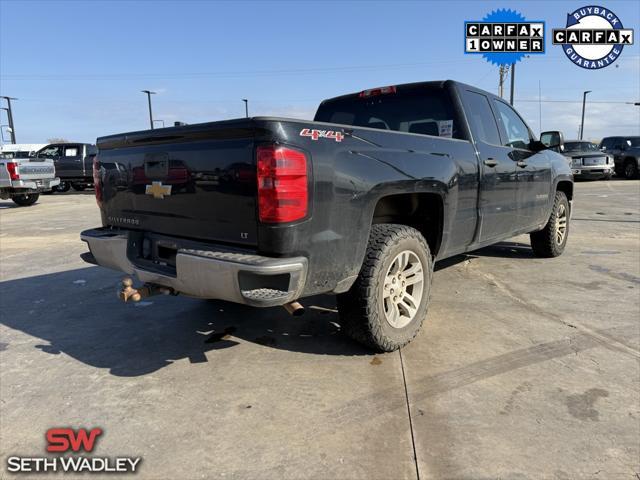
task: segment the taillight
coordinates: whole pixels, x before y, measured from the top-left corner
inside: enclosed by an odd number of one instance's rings
[[[396,86],[385,86],[387,87],[382,87],[371,89],[365,90],[359,93],[359,98],[365,98],[379,95],[395,93],[397,92]]]
[[[93,161],[93,180],[96,200],[99,207],[102,206],[102,201],[103,197],[102,192],[102,183],[100,177],[100,163],[98,157],[96,156]]]
[[[18,172],[18,163],[14,162],[7,162],[6,165],[9,175],[11,180],[19,180],[20,176]]]
[[[304,152],[286,147],[274,145],[258,146],[256,153],[257,161],[258,200],[259,219],[263,222],[276,223],[289,222],[301,219],[307,215],[308,202],[307,158]]]

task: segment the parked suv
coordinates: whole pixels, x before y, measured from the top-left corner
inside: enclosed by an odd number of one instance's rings
[[[55,165],[57,174],[60,179],[60,183],[54,191],[65,192],[72,188],[77,191],[81,191],[93,185],[92,166],[97,150],[95,145],[83,143],[60,143],[58,144],[50,144],[38,151],[37,157],[52,159]]]
[[[629,179],[638,178],[638,174],[640,170],[640,136],[616,136],[614,137],[607,137],[602,140],[600,144],[600,149],[608,154],[613,155],[615,164],[615,171],[617,176]]]

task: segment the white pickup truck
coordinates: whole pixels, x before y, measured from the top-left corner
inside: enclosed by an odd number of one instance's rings
[[[60,183],[60,179],[56,177],[54,162],[49,159],[37,158],[33,155],[42,146],[33,144],[11,144],[0,147],[0,199],[12,199],[18,206],[31,206],[38,200],[40,192],[48,192]]]

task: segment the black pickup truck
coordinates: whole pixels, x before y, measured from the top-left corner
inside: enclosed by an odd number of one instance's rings
[[[92,166],[97,150],[95,145],[83,143],[59,143],[47,145],[37,152],[36,156],[39,158],[46,158],[54,161],[56,172],[60,179],[60,184],[55,187],[54,191],[61,192],[65,192],[72,188],[77,191],[81,191],[91,186],[93,182]]]
[[[219,299],[261,307],[284,305],[292,314],[300,311],[299,299],[318,294],[336,294],[342,330],[375,350],[390,351],[407,344],[417,333],[426,315],[434,262],[528,232],[533,250],[540,258],[561,255],[567,241],[573,189],[572,173],[565,158],[550,149],[560,147],[562,134],[545,131],[546,145],[537,140],[517,112],[500,98],[479,89],[453,81],[437,81],[376,88],[323,101],[313,121],[265,117],[249,118],[106,136],[98,139],[99,154],[94,164],[94,180],[103,226],[80,234],[91,250],[82,256],[87,261],[135,275],[145,286],[133,289],[131,278],[125,280],[120,298],[133,300],[159,293]]]

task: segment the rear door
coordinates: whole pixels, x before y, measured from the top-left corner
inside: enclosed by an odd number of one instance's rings
[[[478,241],[486,241],[504,236],[513,230],[513,222],[516,206],[516,199],[515,195],[516,181],[515,163],[510,156],[513,149],[502,144],[497,122],[491,106],[489,97],[480,91],[468,89],[463,92],[463,96],[466,107],[466,113],[474,138],[481,165],[479,210],[481,218],[481,228]]]
[[[83,177],[84,175],[83,157],[84,149],[84,145],[80,144],[68,144],[63,146],[63,156],[60,163],[64,165],[65,172],[67,177]]]
[[[516,201],[514,229],[525,228],[542,222],[549,210],[551,186],[551,162],[550,153],[545,150],[535,152],[531,150],[532,143],[535,139],[529,128],[521,117],[509,104],[497,99],[493,99],[497,119],[504,145],[508,147],[510,151],[508,155],[511,160],[516,172]]]
[[[92,177],[93,169],[93,162],[97,154],[97,147],[94,145],[84,145],[83,168],[83,175],[85,178]]]

